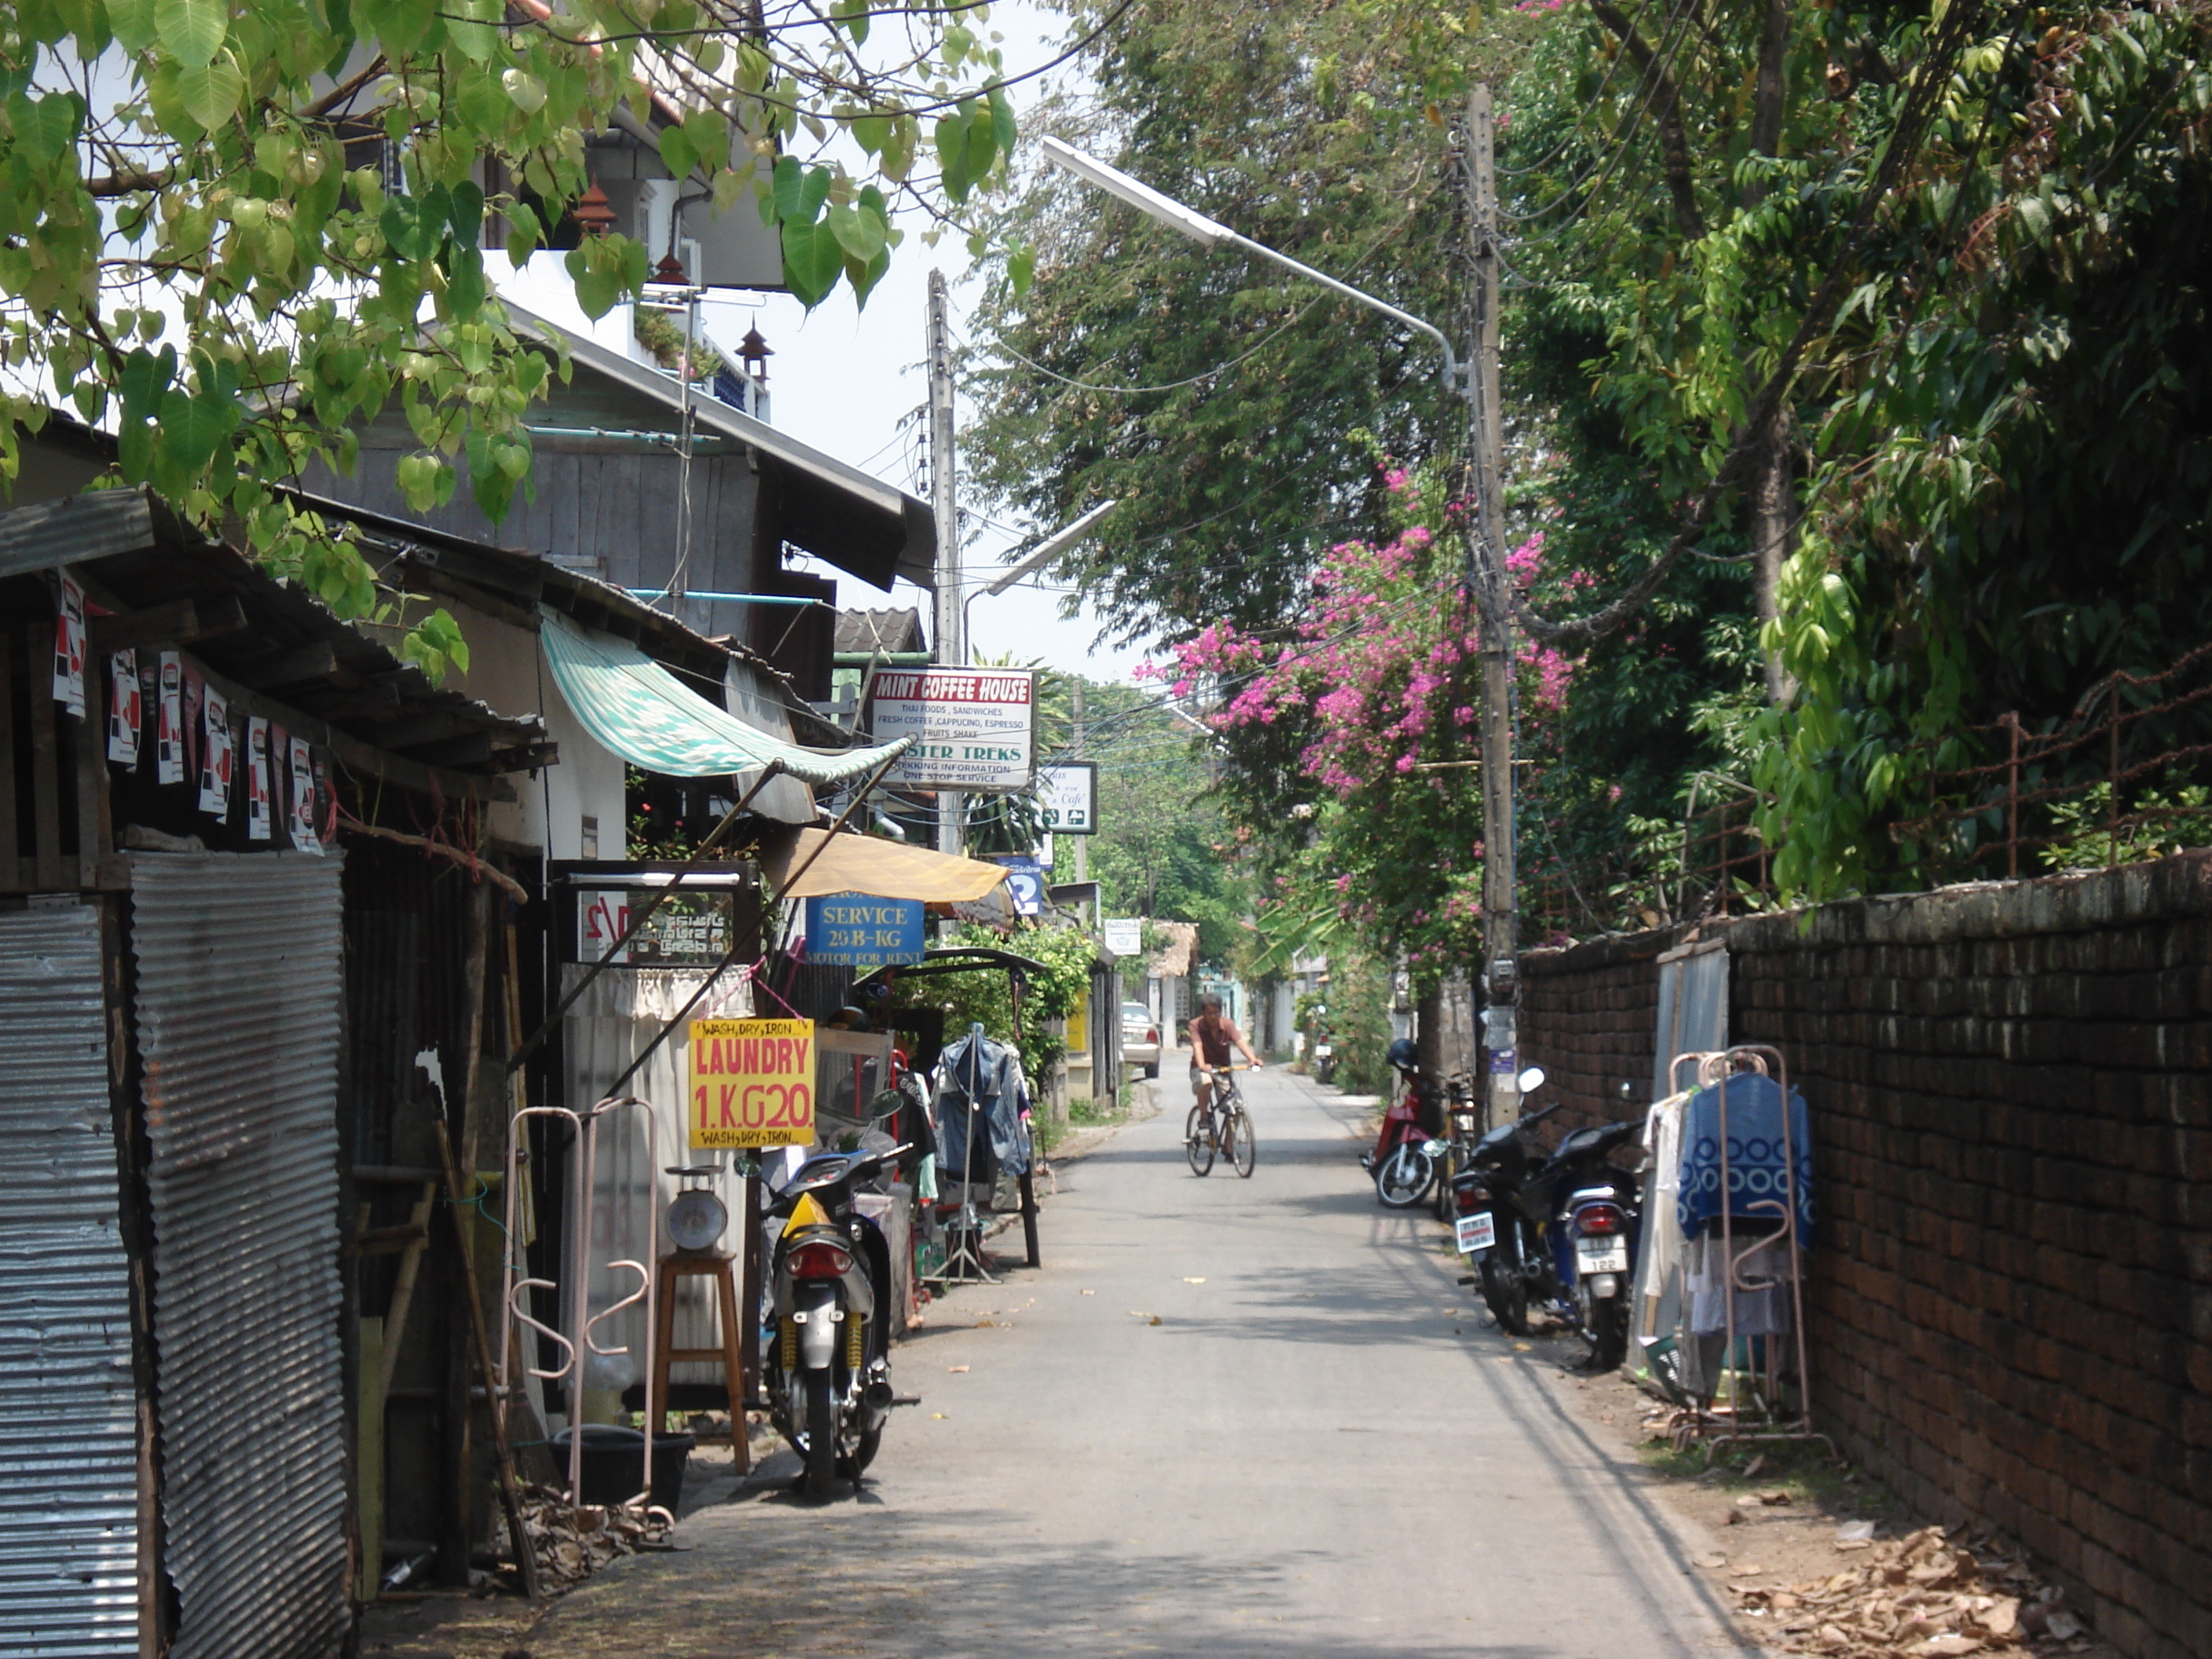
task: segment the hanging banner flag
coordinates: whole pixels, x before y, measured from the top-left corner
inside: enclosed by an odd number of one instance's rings
[[[317,775],[307,740],[292,736],[288,747],[290,777],[290,807],[289,821],[291,842],[296,850],[319,855],[325,851],[316,828]]]
[[[809,1143],[814,1139],[815,1024],[810,1020],[738,1018],[691,1021],[687,1063],[690,1144],[693,1148],[767,1147]]]
[[[998,855],[990,860],[1006,866],[1009,872],[1005,884],[1016,915],[1031,916],[1041,915],[1046,896],[1044,872],[1040,861],[1032,856]]]
[[[1035,680],[1033,671],[945,668],[877,670],[867,689],[872,702],[872,732],[878,743],[911,736],[916,742],[892,763],[884,779],[888,787],[945,787],[966,791],[1018,790],[1029,787],[1033,779]]]
[[[113,653],[110,659],[110,689],[107,748],[108,760],[131,768],[138,763],[143,714],[141,684],[136,650],[128,648]]]
[[[232,780],[235,760],[227,700],[212,687],[202,686],[201,760],[198,809],[219,818],[228,817]]]
[[[272,828],[269,744],[270,739],[269,722],[265,717],[252,716],[246,721],[246,767],[248,839],[255,841],[271,840]]]
[[[185,725],[182,669],[179,653],[172,649],[159,652],[156,697],[155,781],[158,784],[177,784],[185,781]]]
[[[85,713],[84,675],[86,647],[83,591],[65,572],[59,577],[59,607],[56,624],[56,638],[52,696],[64,704],[70,714],[82,718]]]

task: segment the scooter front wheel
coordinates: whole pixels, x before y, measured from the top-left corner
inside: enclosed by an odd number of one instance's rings
[[[1389,1209],[1407,1209],[1417,1205],[1426,1192],[1435,1175],[1434,1162],[1409,1140],[1400,1143],[1376,1170],[1375,1183],[1379,1201]]]
[[[804,1379],[806,1436],[803,1492],[809,1501],[825,1502],[832,1496],[836,1462],[836,1415],[830,1372],[827,1369],[806,1373]]]

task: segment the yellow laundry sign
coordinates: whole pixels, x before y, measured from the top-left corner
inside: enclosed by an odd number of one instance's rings
[[[814,1135],[815,1027],[809,1020],[741,1018],[692,1021],[688,1060],[690,1145],[696,1148],[769,1147],[811,1142]]]

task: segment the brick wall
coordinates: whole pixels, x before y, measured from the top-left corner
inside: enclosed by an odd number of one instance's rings
[[[1947,1521],[1978,1516],[2029,1545],[2071,1583],[2108,1639],[2136,1659],[2198,1659],[2212,1651],[2212,854],[2190,854],[2124,870],[1827,906],[1812,914],[1728,923],[1732,1037],[1781,1048],[1812,1109],[1823,1217],[1808,1309],[1818,1424],[1923,1510]],[[1551,954],[1528,975],[1523,1042],[1580,1080],[1651,1043],[1657,949],[1629,956],[1632,939]]]
[[[1640,1113],[1649,1104],[1657,1016],[1658,955],[1674,942],[1674,932],[1657,932],[1596,941],[1576,948],[1532,952],[1524,957],[1519,1021],[1519,1063],[1542,1066],[1548,1080],[1531,1107],[1565,1103],[1550,1121],[1564,1130]],[[1620,1089],[1624,1080],[1633,1086],[1626,1098]]]

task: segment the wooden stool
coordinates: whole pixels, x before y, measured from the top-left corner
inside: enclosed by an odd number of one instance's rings
[[[731,1439],[738,1474],[750,1473],[745,1407],[750,1396],[745,1388],[733,1255],[727,1253],[672,1253],[659,1258],[653,1361],[653,1394],[666,1410],[671,1364],[680,1362],[720,1363],[724,1368],[732,1427]],[[721,1332],[721,1346],[708,1349],[677,1349],[672,1346],[677,1285],[687,1276],[713,1279]]]

